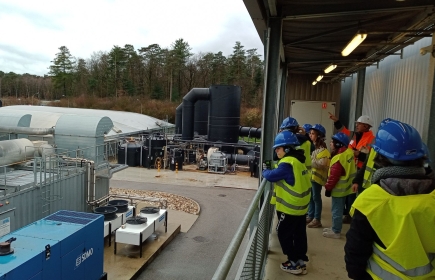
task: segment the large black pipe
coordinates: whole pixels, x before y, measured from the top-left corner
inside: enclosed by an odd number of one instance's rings
[[[195,103],[194,108],[195,106],[194,113],[194,133],[196,133],[199,135],[207,135],[208,131],[208,123],[209,105],[209,101],[207,100],[199,100]]]
[[[182,140],[192,140],[194,136],[194,106],[197,100],[209,100],[210,96],[210,92],[209,88],[194,88],[183,97],[182,110]]]
[[[181,134],[182,132],[182,119],[183,103],[182,103],[176,108],[175,125],[175,134]]]
[[[214,85],[210,87],[210,103],[209,112],[208,135],[208,141],[219,141],[227,143],[238,143],[240,121],[241,89],[239,86],[225,85]]]
[[[244,127],[240,126],[239,131],[239,136],[244,136],[256,138],[261,138],[261,128],[248,127]]]
[[[253,155],[249,155],[231,154],[226,154],[226,158],[228,159],[228,164],[233,164],[235,163],[241,165],[248,165],[250,159],[254,159],[256,157]]]

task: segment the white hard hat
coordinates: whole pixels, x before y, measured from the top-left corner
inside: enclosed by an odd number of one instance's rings
[[[356,122],[358,122],[370,125],[372,127],[374,126],[374,122],[373,121],[370,117],[366,115],[363,115],[359,117]]]

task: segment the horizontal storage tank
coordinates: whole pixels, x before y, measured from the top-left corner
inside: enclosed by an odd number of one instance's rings
[[[0,166],[7,165],[24,161],[33,158],[35,153],[35,149],[33,144],[30,140],[23,138],[19,139],[0,141]]]

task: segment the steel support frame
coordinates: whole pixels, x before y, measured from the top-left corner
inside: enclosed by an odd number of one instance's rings
[[[429,156],[432,161],[430,164],[433,170],[435,165],[434,159],[435,161],[435,128],[434,130],[435,124],[435,58],[429,54],[425,54],[430,56],[429,68],[428,75],[428,85],[427,83],[428,88],[427,92],[425,114],[425,120],[428,120],[427,125],[423,129],[422,137],[423,141],[427,144],[429,151]],[[432,45],[435,45],[435,32],[432,37]]]
[[[281,85],[278,85],[280,68],[280,49],[282,30],[282,18],[269,18],[267,36],[267,42],[265,45],[265,53],[266,51],[265,59],[266,63],[265,68],[266,71],[265,78],[263,107],[261,147],[261,159],[260,166],[266,160],[272,160],[273,156],[273,150],[272,148],[275,136],[277,132],[279,112],[281,108],[277,102],[280,98],[281,95],[280,90]]]
[[[357,75],[357,88],[355,110],[355,120],[357,120],[362,114],[364,95],[364,88],[366,72],[366,68],[363,68],[358,70]]]

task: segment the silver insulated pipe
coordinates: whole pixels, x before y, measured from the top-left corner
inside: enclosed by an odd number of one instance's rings
[[[0,166],[8,165],[11,164],[21,162],[34,157],[35,149],[33,144],[30,140],[23,138],[19,139],[0,141]]]
[[[7,133],[21,134],[34,135],[41,135],[54,134],[54,128],[40,128],[20,127],[14,127],[4,126],[0,126],[0,132]]]

